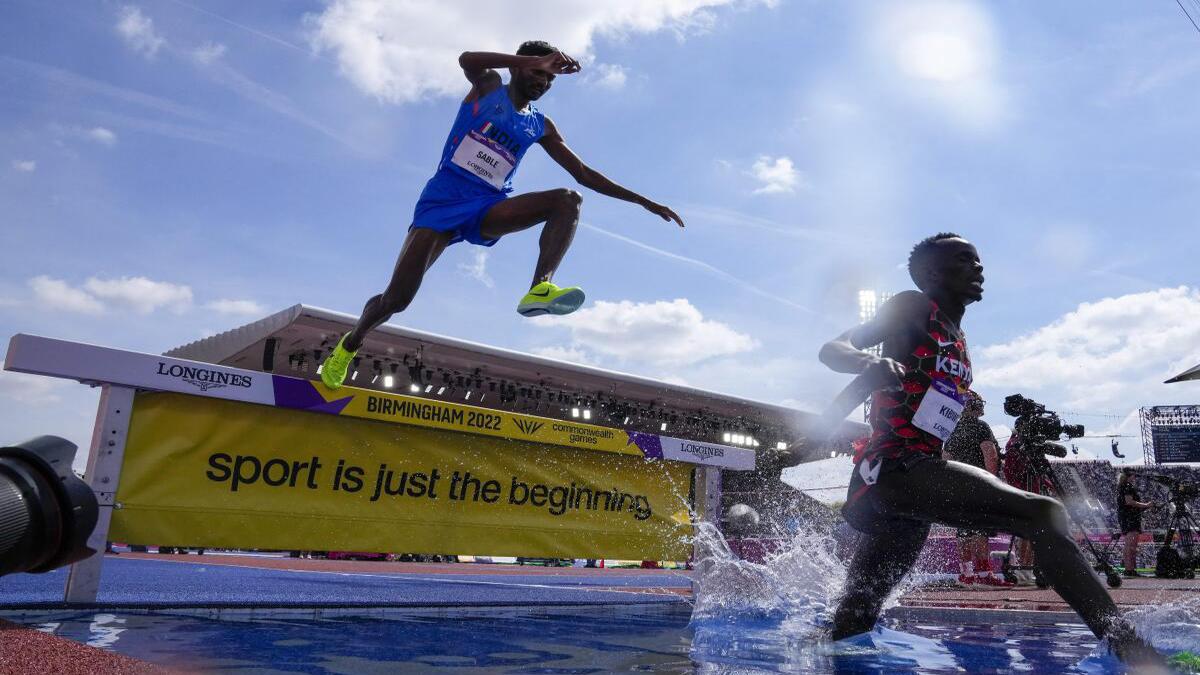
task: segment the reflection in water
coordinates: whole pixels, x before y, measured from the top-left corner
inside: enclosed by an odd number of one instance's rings
[[[515,608],[497,607],[395,611],[382,616],[316,618],[247,616],[216,619],[143,613],[50,612],[13,617],[26,625],[156,663],[195,671],[309,673],[583,673],[636,672],[725,674],[774,673],[1121,673],[1120,664],[1103,652],[1083,625],[951,625],[888,621],[871,633],[833,644],[827,640],[829,617],[846,574],[828,534],[801,533],[762,565],[737,560],[716,530],[702,525],[697,532],[698,557],[695,602],[626,606],[598,605]],[[1200,648],[1199,600],[1189,604],[1143,608],[1130,613],[1140,632],[1165,651]]]

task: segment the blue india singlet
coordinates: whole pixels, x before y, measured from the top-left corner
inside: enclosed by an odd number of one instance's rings
[[[437,173],[430,182],[432,187],[441,174],[448,172],[470,180],[494,191],[507,193],[513,190],[511,181],[516,169],[527,150],[542,137],[544,130],[544,115],[531,104],[526,111],[515,110],[508,94],[508,85],[503,85],[484,97],[461,105],[443,150]]]

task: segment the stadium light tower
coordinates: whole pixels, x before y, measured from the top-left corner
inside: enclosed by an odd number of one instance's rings
[[[874,318],[880,306],[890,298],[892,294],[884,292],[877,292],[871,289],[863,289],[858,292],[859,312],[860,322],[865,323]],[[864,421],[869,423],[871,399],[868,397],[863,406]],[[876,356],[882,356],[882,344],[869,347],[866,351]]]

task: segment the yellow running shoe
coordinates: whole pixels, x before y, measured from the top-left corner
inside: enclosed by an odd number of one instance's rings
[[[337,389],[341,387],[347,375],[349,365],[357,352],[347,350],[342,346],[347,335],[343,335],[333,350],[323,363],[321,369],[321,380],[329,389]]]
[[[546,314],[563,315],[576,311],[585,301],[585,295],[582,289],[577,287],[560,288],[549,281],[536,284],[521,300],[517,308],[518,313],[530,317]]]

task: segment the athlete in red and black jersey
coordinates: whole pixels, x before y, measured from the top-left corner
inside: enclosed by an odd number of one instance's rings
[[[850,565],[846,589],[834,615],[832,637],[836,640],[872,630],[887,596],[914,565],[933,521],[957,528],[982,529],[1012,533],[1031,540],[1046,579],[1098,637],[1107,637],[1116,654],[1128,661],[1162,663],[1161,658],[1133,633],[1068,532],[1065,508],[1054,499],[1017,490],[983,469],[940,458],[942,442],[948,438],[962,412],[965,392],[971,381],[971,365],[960,324],[967,305],[982,299],[983,268],[975,247],[957,234],[941,233],[916,244],[909,258],[909,273],[919,289],[893,296],[871,320],[830,341],[821,349],[820,360],[835,371],[860,374],[874,391],[873,433],[858,449],[843,516],[863,534]],[[882,343],[882,358],[865,350]]]

